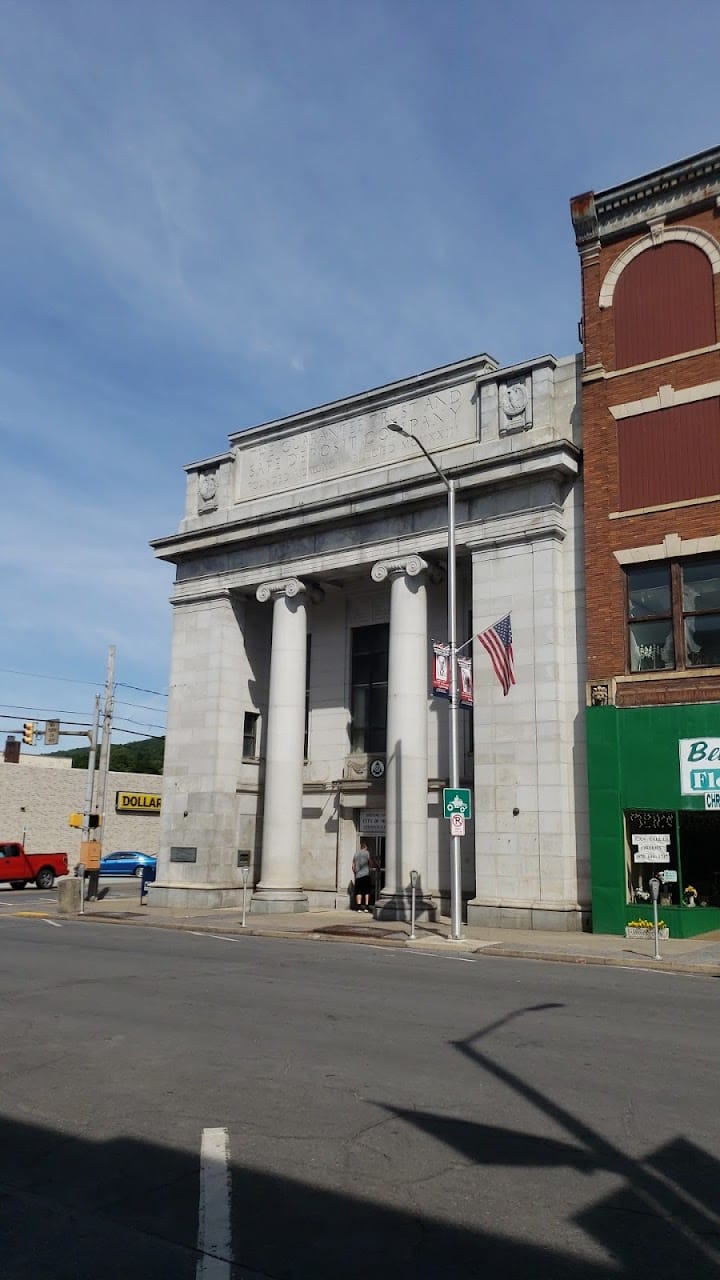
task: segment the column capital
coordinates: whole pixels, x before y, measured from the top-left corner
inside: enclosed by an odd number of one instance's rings
[[[404,575],[411,577],[416,577],[423,573],[432,571],[431,564],[418,554],[412,554],[408,556],[392,558],[378,561],[372,566],[371,575],[374,582],[383,582],[389,577],[394,577]]]
[[[258,586],[255,594],[258,601],[263,603],[283,597],[291,599],[300,596],[305,595],[309,601],[315,603],[322,599],[324,594],[321,588],[302,582],[299,578],[291,577],[287,578],[269,581]]]

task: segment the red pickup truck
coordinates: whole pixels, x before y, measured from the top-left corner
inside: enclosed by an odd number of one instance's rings
[[[56,877],[68,874],[68,863],[67,854],[63,852],[32,854],[26,853],[22,844],[18,842],[0,842],[0,882],[10,882],[11,889],[24,889],[29,881],[33,881],[39,889],[48,889],[52,887]]]

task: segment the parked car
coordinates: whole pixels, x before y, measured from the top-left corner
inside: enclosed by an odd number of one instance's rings
[[[100,876],[135,876],[139,878],[144,874],[145,879],[149,881],[154,880],[156,867],[156,857],[137,851],[119,851],[102,857],[100,863]]]
[[[9,882],[13,890],[23,890],[27,883],[34,881],[37,887],[44,890],[52,888],[57,876],[68,875],[68,861],[66,852],[57,852],[45,854],[27,854],[22,843],[2,841],[0,845],[0,882]]]

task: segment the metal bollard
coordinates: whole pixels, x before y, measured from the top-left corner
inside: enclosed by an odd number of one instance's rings
[[[75,872],[80,881],[80,893],[79,914],[85,914],[85,897],[84,893],[85,883],[85,868],[83,862],[76,864]]]
[[[241,927],[246,927],[246,905],[247,885],[249,874],[249,866],[241,866],[241,873],[243,884],[242,915]]]
[[[411,870],[410,874],[411,886],[411,923],[410,940],[416,939],[415,929],[416,907],[416,889],[419,873],[415,870]]]
[[[651,895],[653,911],[654,937],[655,950],[654,959],[659,960],[662,958],[660,953],[659,944],[658,909],[658,900],[661,881],[657,876],[653,876],[649,882],[649,887]]]

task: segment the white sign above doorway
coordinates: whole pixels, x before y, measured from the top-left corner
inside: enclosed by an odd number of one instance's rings
[[[375,810],[361,810],[358,816],[358,828],[360,833],[368,835],[380,835],[384,836],[386,832],[386,816],[385,811]]]

